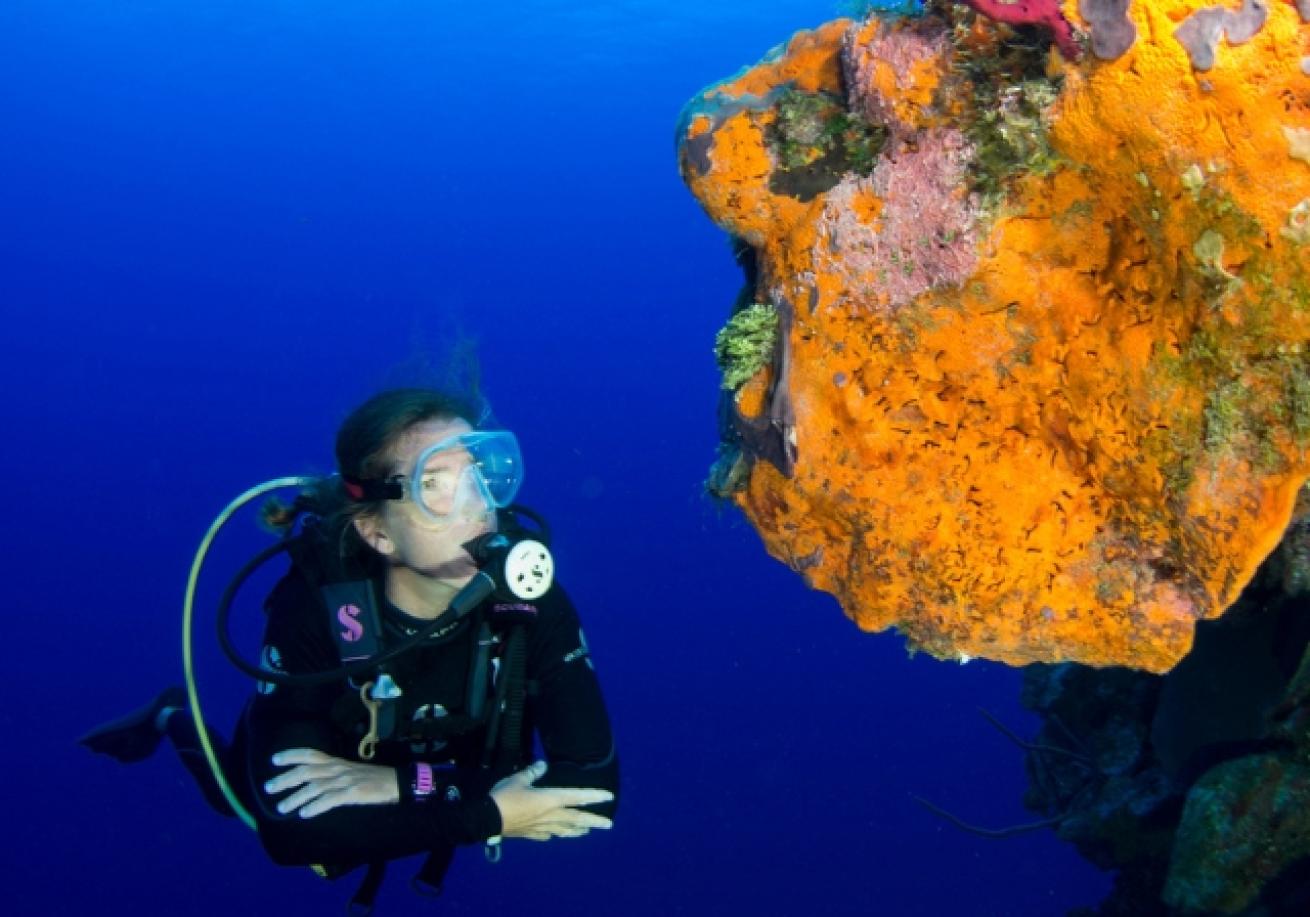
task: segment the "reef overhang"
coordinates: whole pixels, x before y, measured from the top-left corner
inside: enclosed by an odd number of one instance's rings
[[[741,243],[750,269],[740,308],[767,304],[779,317],[773,358],[742,386],[724,393],[724,453],[711,483],[745,512],[772,553],[837,600],[864,630],[900,629],[913,647],[947,659],[983,657],[1015,664],[1068,661],[1166,671],[1188,652],[1196,621],[1221,615],[1283,536],[1310,466],[1310,5],[1250,1],[1227,9],[1184,0],[1033,3],[1005,24],[985,15],[992,4],[929,3],[922,15],[839,20],[799,34],[759,64],[696,95],[679,121],[679,161],[684,179],[713,220]]]

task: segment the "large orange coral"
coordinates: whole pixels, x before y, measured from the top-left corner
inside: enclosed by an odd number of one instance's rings
[[[1273,4],[1253,32],[1214,40],[1212,68],[1198,71],[1185,24],[1203,5],[1185,0],[1132,4],[1125,23],[1116,5],[1084,1],[1093,24],[1069,1],[1063,13],[1076,27],[1116,29],[1078,61],[1016,41],[1008,28],[946,3],[925,17],[836,21],[797,36],[777,56],[693,99],[681,120],[680,163],[685,180],[714,220],[753,249],[750,294],[782,314],[782,344],[772,367],[737,400],[728,472],[717,478],[761,533],[769,550],[837,598],[862,629],[902,629],[913,646],[946,658],[985,657],[1015,663],[1070,660],[1166,671],[1188,651],[1195,621],[1222,613],[1280,539],[1310,468],[1310,92],[1310,30],[1292,3]]]

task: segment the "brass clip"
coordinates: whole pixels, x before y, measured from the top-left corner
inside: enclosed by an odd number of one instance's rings
[[[379,738],[378,733],[378,717],[382,701],[374,698],[371,694],[374,682],[369,681],[360,688],[360,698],[369,713],[369,730],[358,744],[358,753],[361,759],[370,760],[374,757]]]

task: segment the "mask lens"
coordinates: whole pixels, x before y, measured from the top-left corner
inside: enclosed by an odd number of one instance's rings
[[[489,497],[498,509],[508,506],[517,494],[522,481],[522,459],[516,439],[512,434],[504,431],[469,434],[469,440],[477,440],[468,445],[475,466]]]
[[[453,511],[457,491],[467,470],[466,465],[464,469],[453,467],[443,467],[427,470],[418,478],[418,495],[415,501],[432,516],[445,516]]]
[[[422,453],[417,460],[411,479],[411,495],[415,504],[436,521],[443,524],[468,515],[486,513],[510,505],[522,482],[522,461],[516,438],[506,431],[465,433],[442,441]]]

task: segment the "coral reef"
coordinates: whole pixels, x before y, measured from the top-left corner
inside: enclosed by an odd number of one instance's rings
[[[1185,661],[1163,677],[1122,669],[1096,670],[1075,665],[1033,666],[1025,674],[1024,703],[1042,716],[1043,726],[1032,742],[1025,743],[1030,784],[1025,803],[1092,862],[1117,872],[1113,893],[1096,909],[1078,913],[1104,915],[1300,915],[1310,910],[1310,700],[1310,607],[1303,592],[1287,588],[1305,574],[1305,521],[1301,521],[1227,615],[1199,626],[1195,648]]]
[[[742,508],[774,555],[835,596],[862,629],[899,628],[912,647],[943,658],[987,657],[1014,664],[1071,661],[1166,672],[1187,653],[1197,622],[1223,614],[1282,536],[1310,467],[1310,158],[1310,84],[1303,71],[1310,48],[1304,5],[1249,0],[1216,16],[1195,0],[928,3],[923,14],[834,21],[795,36],[757,65],[696,95],[679,118],[678,153],[683,179],[713,220],[734,238],[747,280],[740,302],[768,304],[779,317],[772,362],[723,398],[723,449],[709,486]]]

